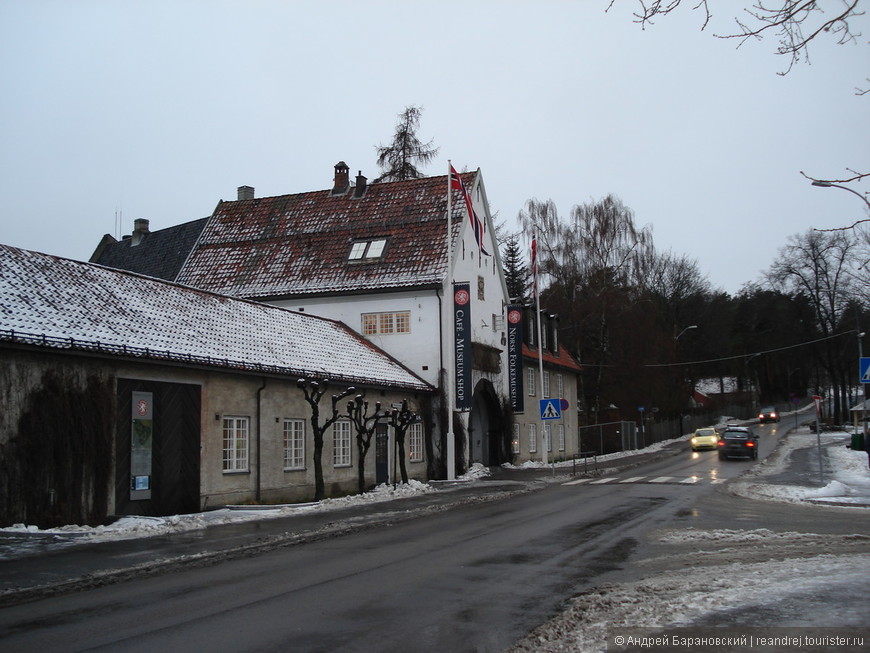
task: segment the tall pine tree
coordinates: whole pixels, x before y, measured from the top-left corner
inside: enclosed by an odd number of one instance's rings
[[[526,304],[530,302],[530,278],[531,274],[525,261],[525,255],[519,243],[519,238],[517,234],[507,237],[504,243],[502,253],[502,258],[508,294],[511,300],[519,303]]]

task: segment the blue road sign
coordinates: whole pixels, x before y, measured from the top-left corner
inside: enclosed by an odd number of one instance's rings
[[[546,420],[561,419],[561,400],[557,398],[552,398],[550,399],[544,399],[540,400],[540,410],[541,420]]]
[[[859,359],[859,379],[861,383],[870,383],[870,357],[863,357]]]

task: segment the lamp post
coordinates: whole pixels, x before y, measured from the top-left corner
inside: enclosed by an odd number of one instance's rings
[[[858,196],[870,208],[870,200],[864,195],[853,189],[846,186],[826,181],[815,180],[811,182],[813,186],[822,187],[833,187],[845,190],[850,192]]]
[[[693,329],[697,329],[699,325],[692,325],[684,328],[679,334],[674,337],[675,342],[676,341],[687,331]]]

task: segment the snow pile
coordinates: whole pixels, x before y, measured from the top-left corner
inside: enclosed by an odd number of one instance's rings
[[[827,588],[841,589],[859,585],[870,576],[870,555],[818,555],[805,558],[753,563],[740,562],[731,564],[669,571],[637,582],[600,586],[575,598],[560,616],[536,630],[504,653],[570,653],[605,651],[613,634],[629,630],[653,632],[668,627],[684,627],[701,620],[725,606],[732,610],[768,602],[772,596],[780,600],[810,592],[815,593]],[[805,615],[797,615],[796,626]]]
[[[71,525],[41,530],[34,525],[16,524],[10,527],[0,528],[0,532],[13,534],[22,533],[74,536],[77,542],[89,542],[130,539],[200,530],[211,526],[284,517],[309,511],[328,510],[392,500],[436,491],[429,485],[412,479],[408,484],[391,485],[383,484],[364,494],[325,500],[319,502],[299,504],[232,506],[207,512],[163,517],[126,516],[107,526],[92,526]]]
[[[741,480],[731,483],[730,492],[748,498],[797,503],[809,501],[816,503],[835,503],[839,505],[866,504],[870,491],[870,475],[867,452],[855,451],[845,446],[851,436],[844,432],[823,433],[817,438],[816,434],[803,429],[790,435],[785,446],[779,448],[769,457],[757,466]],[[783,472],[789,464],[789,458],[797,449],[816,449],[820,439],[826,461],[823,465],[823,477],[826,483],[823,487],[766,483],[766,478]],[[814,481],[819,476],[813,475]]]

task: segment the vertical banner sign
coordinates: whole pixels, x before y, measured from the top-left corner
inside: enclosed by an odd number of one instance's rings
[[[469,410],[471,406],[471,327],[470,304],[470,283],[454,283],[454,342],[455,368],[455,406],[457,410]]]
[[[144,392],[132,392],[131,463],[131,485],[130,500],[143,500],[151,498],[152,459],[153,437],[153,398],[152,393]]]
[[[511,405],[514,413],[522,413],[524,408],[523,368],[522,361],[522,345],[524,340],[523,305],[508,305],[507,310],[508,350],[508,369],[509,391]]]

